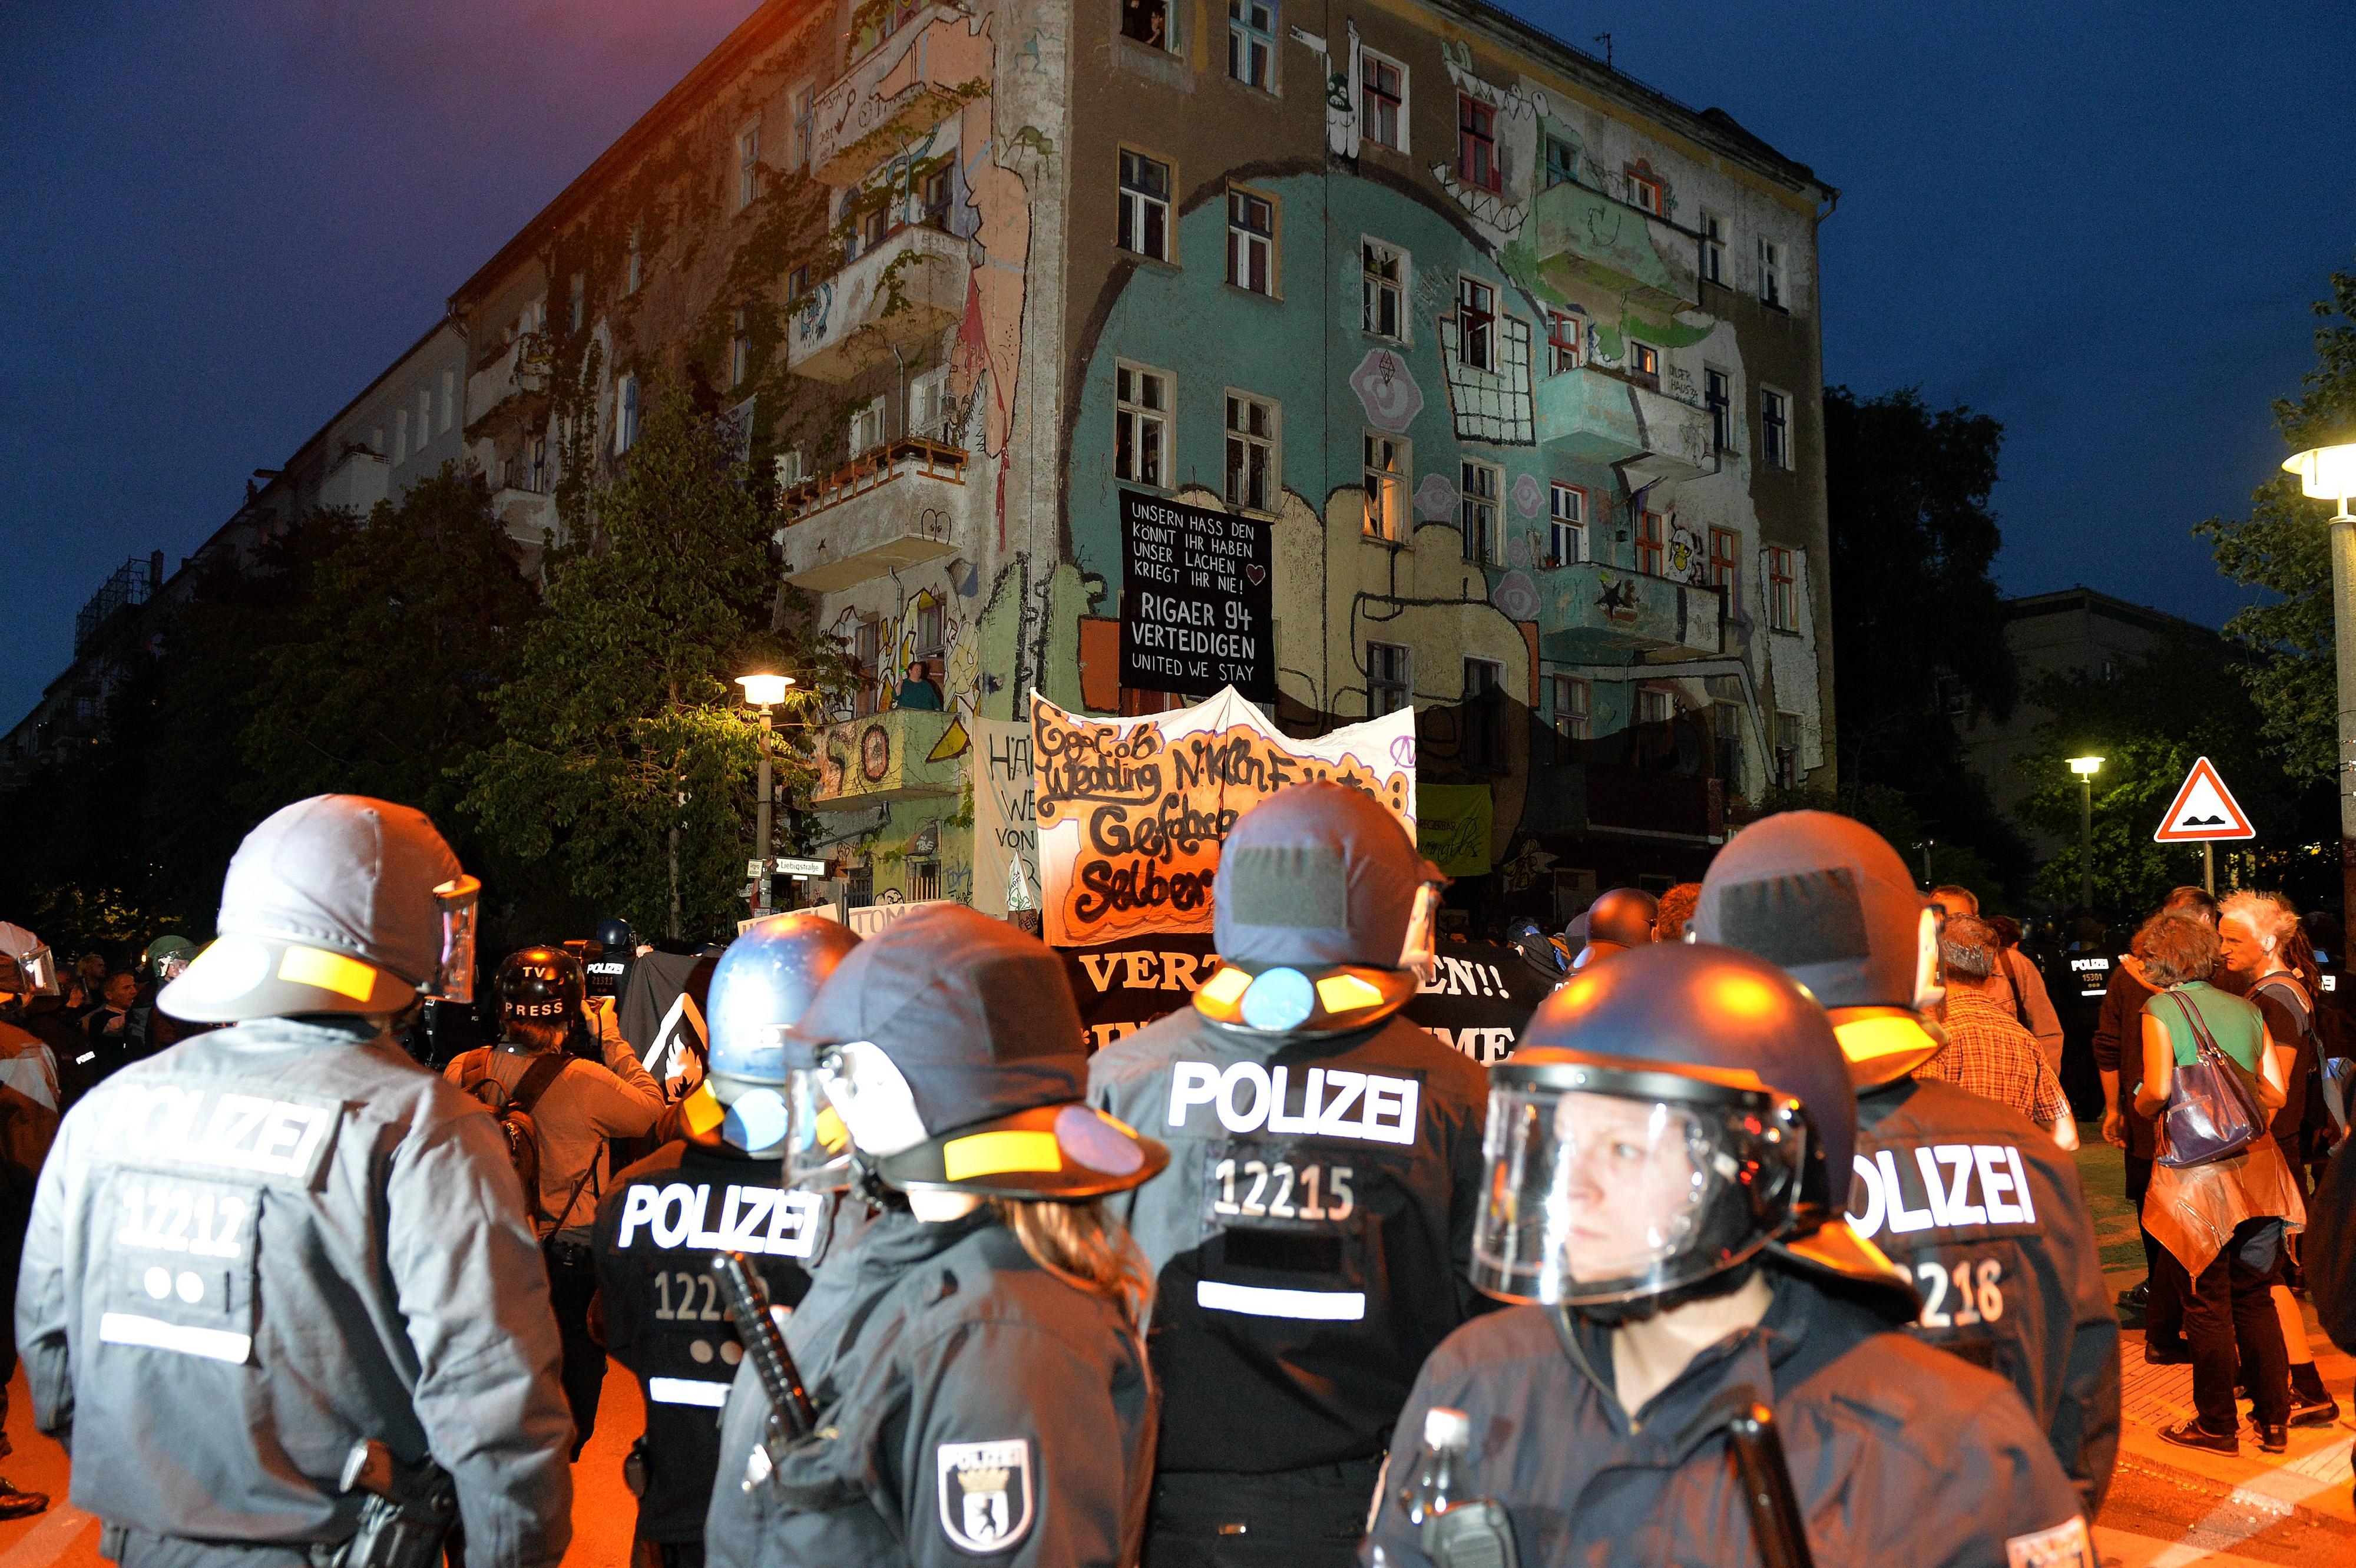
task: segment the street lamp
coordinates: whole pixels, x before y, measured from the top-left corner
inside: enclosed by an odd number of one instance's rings
[[[2088,755],[2068,759],[2069,768],[2079,778],[2082,787],[2081,833],[2081,908],[2088,915],[2092,914],[2091,800],[2093,779],[2105,758]]]
[[[767,893],[772,848],[772,779],[769,740],[772,725],[771,709],[785,700],[787,688],[794,684],[792,678],[764,671],[737,678],[736,682],[744,689],[745,702],[758,711],[759,724],[756,821],[756,845],[759,868],[755,877],[756,907],[764,912],[770,907]]]
[[[2356,795],[2351,792],[2356,782],[2356,514],[2351,514],[2350,497],[2356,494],[2356,444],[2341,444],[2304,450],[2283,462],[2283,468],[2300,477],[2303,493],[2309,499],[2337,501],[2338,509],[2330,522],[2338,706],[2338,762],[2336,791],[2339,797],[2343,889],[2343,919],[2356,912]]]

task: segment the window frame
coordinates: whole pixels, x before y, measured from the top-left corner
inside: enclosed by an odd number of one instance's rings
[[[1769,545],[1765,551],[1768,560],[1768,584],[1767,608],[1770,631],[1796,635],[1799,631],[1797,618],[1798,596],[1794,551],[1791,547]]]
[[[1732,373],[1715,366],[1706,365],[1704,371],[1704,402],[1711,416],[1713,451],[1722,456],[1734,450],[1732,404]]]
[[[1461,459],[1458,517],[1464,563],[1483,566],[1497,564],[1500,526],[1500,507],[1505,489],[1502,466],[1467,457]],[[1486,489],[1475,485],[1475,476],[1486,476]]]
[[[1762,235],[1758,240],[1758,294],[1761,304],[1779,311],[1788,309],[1784,297],[1783,285],[1783,260],[1781,244]]]
[[[643,220],[633,223],[628,239],[626,263],[626,296],[635,295],[643,285]]]
[[[1775,731],[1773,750],[1777,787],[1786,789],[1796,789],[1803,787],[1804,771],[1800,757],[1804,738],[1803,715],[1794,711],[1777,710],[1774,715]]]
[[[1572,142],[1541,132],[1540,140],[1540,152],[1542,163],[1542,189],[1549,189],[1558,185],[1577,183],[1577,159]],[[1558,149],[1566,156],[1559,164],[1554,156]]]
[[[1403,62],[1380,51],[1362,48],[1360,53],[1360,73],[1358,104],[1360,141],[1403,155],[1408,153],[1409,118],[1409,68]],[[1372,132],[1366,101],[1370,94],[1388,105],[1394,139],[1386,139]],[[1395,72],[1398,90],[1395,99],[1374,85],[1369,65]]]
[[[1791,401],[1789,394],[1774,387],[1763,386],[1760,389],[1761,458],[1768,467],[1792,472],[1795,467],[1790,415]]]
[[[1412,445],[1406,436],[1366,428],[1362,440],[1362,479],[1365,491],[1362,537],[1397,546],[1408,543],[1413,531],[1408,488],[1412,474]],[[1392,461],[1387,466],[1378,464],[1377,452],[1386,448]],[[1377,511],[1387,513],[1387,526],[1376,526]]]
[[[1705,585],[1726,589],[1726,605],[1730,609],[1740,602],[1740,533],[1738,530],[1713,525],[1708,527],[1705,575]]]
[[[1638,724],[1665,724],[1674,722],[1677,713],[1677,704],[1673,692],[1657,684],[1644,684],[1637,687],[1634,722]]]
[[[1589,559],[1589,531],[1591,513],[1591,496],[1587,487],[1561,479],[1549,482],[1548,508],[1550,558],[1558,567],[1578,564]],[[1569,554],[1563,551],[1567,534],[1573,549]]]
[[[1500,660],[1467,655],[1462,658],[1462,705],[1464,718],[1465,762],[1475,768],[1495,768],[1506,759],[1505,703],[1492,700],[1505,695],[1505,665]]]
[[[1498,371],[1499,323],[1494,285],[1464,271],[1458,274],[1456,317],[1458,328],[1457,359],[1467,367],[1493,374]],[[1487,302],[1483,305],[1475,304],[1473,290]],[[1482,351],[1477,358],[1471,351],[1477,340]]]
[[[730,391],[741,388],[750,376],[751,333],[749,306],[740,305],[732,310],[729,346]]]
[[[1175,488],[1176,378],[1173,371],[1117,357],[1115,366],[1115,446],[1113,469],[1116,481],[1166,492]],[[1122,376],[1138,378],[1133,391],[1141,393],[1147,379],[1159,383],[1164,401],[1159,408],[1137,395],[1122,397]],[[1149,429],[1155,433],[1154,451],[1159,471],[1155,477],[1143,477],[1142,434]],[[1134,473],[1123,474],[1121,455],[1124,449],[1141,454]]]
[[[1550,377],[1583,368],[1586,362],[1586,343],[1587,322],[1584,309],[1571,306],[1564,310],[1547,310],[1547,373]]]
[[[1665,186],[1658,176],[1646,172],[1640,172],[1633,165],[1623,169],[1623,177],[1628,191],[1627,203],[1653,217],[1665,220]]]
[[[1724,274],[1725,247],[1727,236],[1724,217],[1720,214],[1705,209],[1699,213],[1697,271],[1702,280],[1723,286],[1727,284]]]
[[[641,391],[636,372],[626,372],[616,381],[614,451],[617,457],[635,447],[639,433]]]
[[[1641,575],[1655,577],[1663,576],[1665,562],[1666,525],[1665,513],[1649,510],[1640,510],[1634,532],[1636,571]]]
[[[1140,47],[1173,54],[1179,53],[1178,0],[1116,0],[1114,29],[1116,36]],[[1131,15],[1144,15],[1150,13],[1159,16],[1162,36],[1158,39],[1128,30]]]
[[[806,170],[809,167],[815,142],[815,103],[819,87],[814,80],[805,80],[789,90],[787,100],[792,124],[791,167]]]
[[[851,411],[851,422],[848,432],[849,457],[854,461],[865,453],[887,444],[891,440],[888,398],[880,394]],[[872,424],[873,438],[863,442],[859,439],[860,430]]]
[[[1225,455],[1222,492],[1230,510],[1256,516],[1273,518],[1282,503],[1281,407],[1277,400],[1229,386],[1223,393],[1223,446]],[[1253,428],[1250,420],[1254,413],[1265,414],[1265,428]],[[1242,454],[1243,494],[1237,494],[1238,452]],[[1241,427],[1236,423],[1239,408],[1247,421]],[[1256,453],[1260,460],[1256,476],[1251,462]]]
[[[1116,250],[1164,264],[1176,264],[1177,226],[1173,220],[1173,200],[1176,186],[1176,163],[1129,144],[1120,144],[1116,155],[1116,179],[1119,202],[1115,236]],[[1162,172],[1163,191],[1159,197],[1142,186],[1130,184],[1130,162]],[[1151,228],[1152,218],[1160,217],[1161,243],[1160,252],[1123,243],[1124,237],[1133,240],[1142,237],[1134,231],[1137,227]],[[1132,219],[1132,201],[1138,214]]]
[[[1558,736],[1565,740],[1583,741],[1592,737],[1592,693],[1590,682],[1585,678],[1564,673],[1554,673],[1547,676],[1550,726]]]
[[[740,213],[747,209],[759,199],[760,140],[761,124],[756,119],[738,130],[735,140],[737,168],[736,199],[733,211]]]
[[[1498,156],[1496,127],[1497,109],[1472,93],[1459,90],[1457,177],[1462,184],[1494,194],[1502,192],[1502,165]]]
[[[1263,297],[1281,297],[1279,243],[1281,221],[1280,203],[1275,195],[1247,186],[1233,183],[1226,187],[1226,280],[1228,287]],[[1254,287],[1248,278],[1238,281],[1238,263],[1253,245],[1260,247],[1265,287]],[[1248,228],[1248,218],[1253,203],[1266,209],[1267,227],[1264,232]],[[1244,215],[1239,227],[1239,212]]]
[[[1365,681],[1367,718],[1377,718],[1413,705],[1413,671],[1411,646],[1370,640],[1366,644]]]
[[[1626,338],[1628,352],[1625,371],[1630,380],[1656,392],[1662,390],[1661,350],[1658,346],[1632,336]]]
[[[1228,0],[1228,57],[1227,78],[1244,86],[1273,95],[1277,93],[1278,41],[1283,35],[1277,0]],[[1237,73],[1239,46],[1247,64],[1253,59],[1252,51],[1257,48],[1259,81]],[[1255,9],[1264,11],[1268,19],[1265,27],[1254,27],[1248,15]]]

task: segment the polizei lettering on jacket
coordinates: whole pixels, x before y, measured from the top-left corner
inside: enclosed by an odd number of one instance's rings
[[[813,1194],[759,1186],[727,1185],[721,1202],[716,1228],[711,1227],[713,1188],[706,1184],[670,1183],[666,1185],[633,1184],[626,1194],[615,1244],[617,1250],[628,1250],[642,1226],[649,1243],[658,1250],[730,1251],[798,1258],[809,1257],[815,1249],[822,1199]]]
[[[327,1156],[343,1106],[337,1101],[279,1090],[262,1095],[209,1081],[165,1078],[123,1085],[109,1096],[98,1142],[106,1155],[121,1162],[153,1167],[197,1167],[239,1173],[273,1184],[305,1187],[315,1181]]]
[[[2013,1145],[1943,1144],[1859,1153],[1854,1156],[1854,1180],[1848,1201],[1851,1226],[1869,1240],[1885,1231],[1894,1239],[1922,1231],[1997,1227],[2034,1228],[2039,1222],[2023,1155]]]
[[[1241,1060],[1222,1069],[1208,1063],[1183,1060],[1174,1064],[1167,1114],[1170,1128],[1186,1127],[1190,1114],[1214,1115],[1227,1132],[1323,1136],[1408,1145],[1416,1143],[1419,1079],[1322,1067],[1308,1068],[1305,1079],[1294,1079],[1292,1068]]]

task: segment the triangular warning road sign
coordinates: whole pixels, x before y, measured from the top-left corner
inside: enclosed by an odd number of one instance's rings
[[[2198,758],[2153,836],[2159,843],[2251,839],[2256,836],[2248,818],[2232,796],[2213,765],[2204,757]]]

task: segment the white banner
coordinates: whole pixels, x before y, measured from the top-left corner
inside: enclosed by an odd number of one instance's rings
[[[973,908],[996,918],[1008,913],[1017,863],[1021,865],[1021,907],[1037,908],[1040,897],[1038,832],[1034,811],[1031,725],[1025,721],[972,720],[974,792],[974,861]]]

